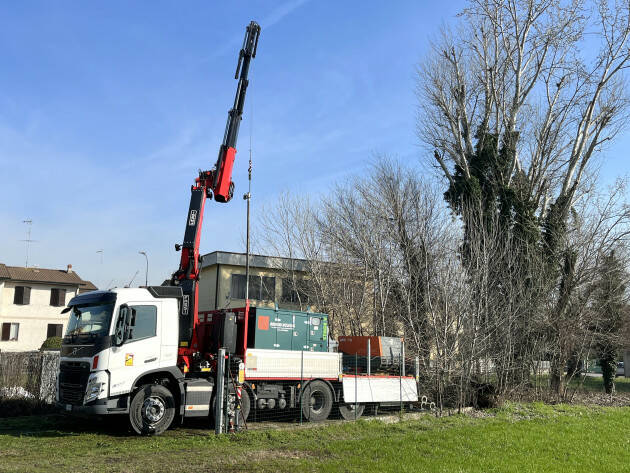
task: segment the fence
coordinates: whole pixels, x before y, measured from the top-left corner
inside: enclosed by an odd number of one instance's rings
[[[405,357],[403,344],[401,351],[385,356],[371,352],[368,344],[367,353],[350,355],[334,352],[289,351],[249,349],[244,373],[246,380],[243,390],[235,390],[237,366],[226,372],[223,404],[225,413],[239,410],[240,427],[271,428],[274,422],[289,423],[305,423],[330,419],[354,420],[362,416],[434,409],[431,397],[418,383],[419,364],[417,358]],[[59,359],[59,352],[0,352],[0,400],[20,398],[49,404],[54,403]],[[224,431],[228,429],[231,420],[224,418]]]
[[[228,375],[225,379],[225,387],[219,390],[226,394],[222,401],[224,408],[222,422],[217,425],[216,432],[229,430],[228,412],[234,416],[235,408],[239,413],[235,417],[248,428],[272,427],[274,423],[304,423],[329,419],[355,420],[361,417],[388,413],[397,415],[411,411],[428,411],[436,408],[431,395],[419,382],[420,367],[418,358],[405,356],[404,344],[399,344],[397,349],[379,346],[372,347],[362,339],[363,347],[351,355],[338,352],[292,351],[265,349],[248,349],[243,375],[246,382],[240,393],[240,406],[236,379]]]
[[[54,402],[55,398],[56,380],[59,361],[59,352],[49,351],[42,352],[0,352],[0,398],[25,398],[50,404]]]

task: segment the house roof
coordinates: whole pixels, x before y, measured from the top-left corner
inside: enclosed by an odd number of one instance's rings
[[[14,281],[42,283],[77,286],[84,291],[93,290],[97,288],[89,281],[84,280],[75,272],[71,270],[49,269],[30,267],[21,267],[7,266],[0,263],[0,279],[6,279]]]
[[[307,261],[302,259],[250,254],[249,267],[286,270],[290,269],[294,271],[305,271]],[[217,251],[203,255],[202,269],[219,264],[225,265],[242,266],[246,266],[246,253],[241,253]]]
[[[79,292],[82,293],[97,290],[99,289],[90,281],[84,281],[84,283],[79,285]]]

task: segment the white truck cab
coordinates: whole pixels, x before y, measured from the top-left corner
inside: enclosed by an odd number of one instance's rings
[[[57,401],[62,408],[68,411],[98,414],[129,413],[130,393],[151,374],[160,375],[165,382],[172,382],[174,388],[184,376],[176,366],[178,345],[178,299],[169,288],[149,287],[145,288],[124,288],[107,291],[96,291],[76,296],[71,300],[67,309],[69,320],[62,344],[57,394]]]

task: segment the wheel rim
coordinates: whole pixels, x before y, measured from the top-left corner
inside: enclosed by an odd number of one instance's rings
[[[142,407],[142,417],[151,423],[156,423],[160,421],[164,416],[165,412],[165,406],[163,401],[161,398],[152,396],[146,399],[145,400]]]
[[[310,401],[310,405],[311,411],[315,413],[319,413],[322,409],[324,405],[325,402],[323,393],[319,391],[315,391],[311,393]]]

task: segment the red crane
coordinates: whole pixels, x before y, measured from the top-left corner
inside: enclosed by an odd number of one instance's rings
[[[217,202],[225,203],[232,199],[235,184],[231,180],[239,128],[242,117],[246,93],[249,82],[248,77],[251,59],[255,57],[261,28],[254,20],[247,26],[243,45],[240,51],[235,76],[238,82],[233,108],[229,110],[225,132],[216,163],[212,170],[200,171],[191,190],[191,196],[183,243],[175,245],[175,249],[182,252],[179,268],[172,276],[171,284],[181,287],[183,295],[180,311],[179,328],[179,364],[186,372],[190,368],[192,355],[198,351],[196,328],[198,324],[198,284],[201,259],[199,248],[205,201],[213,196]]]

